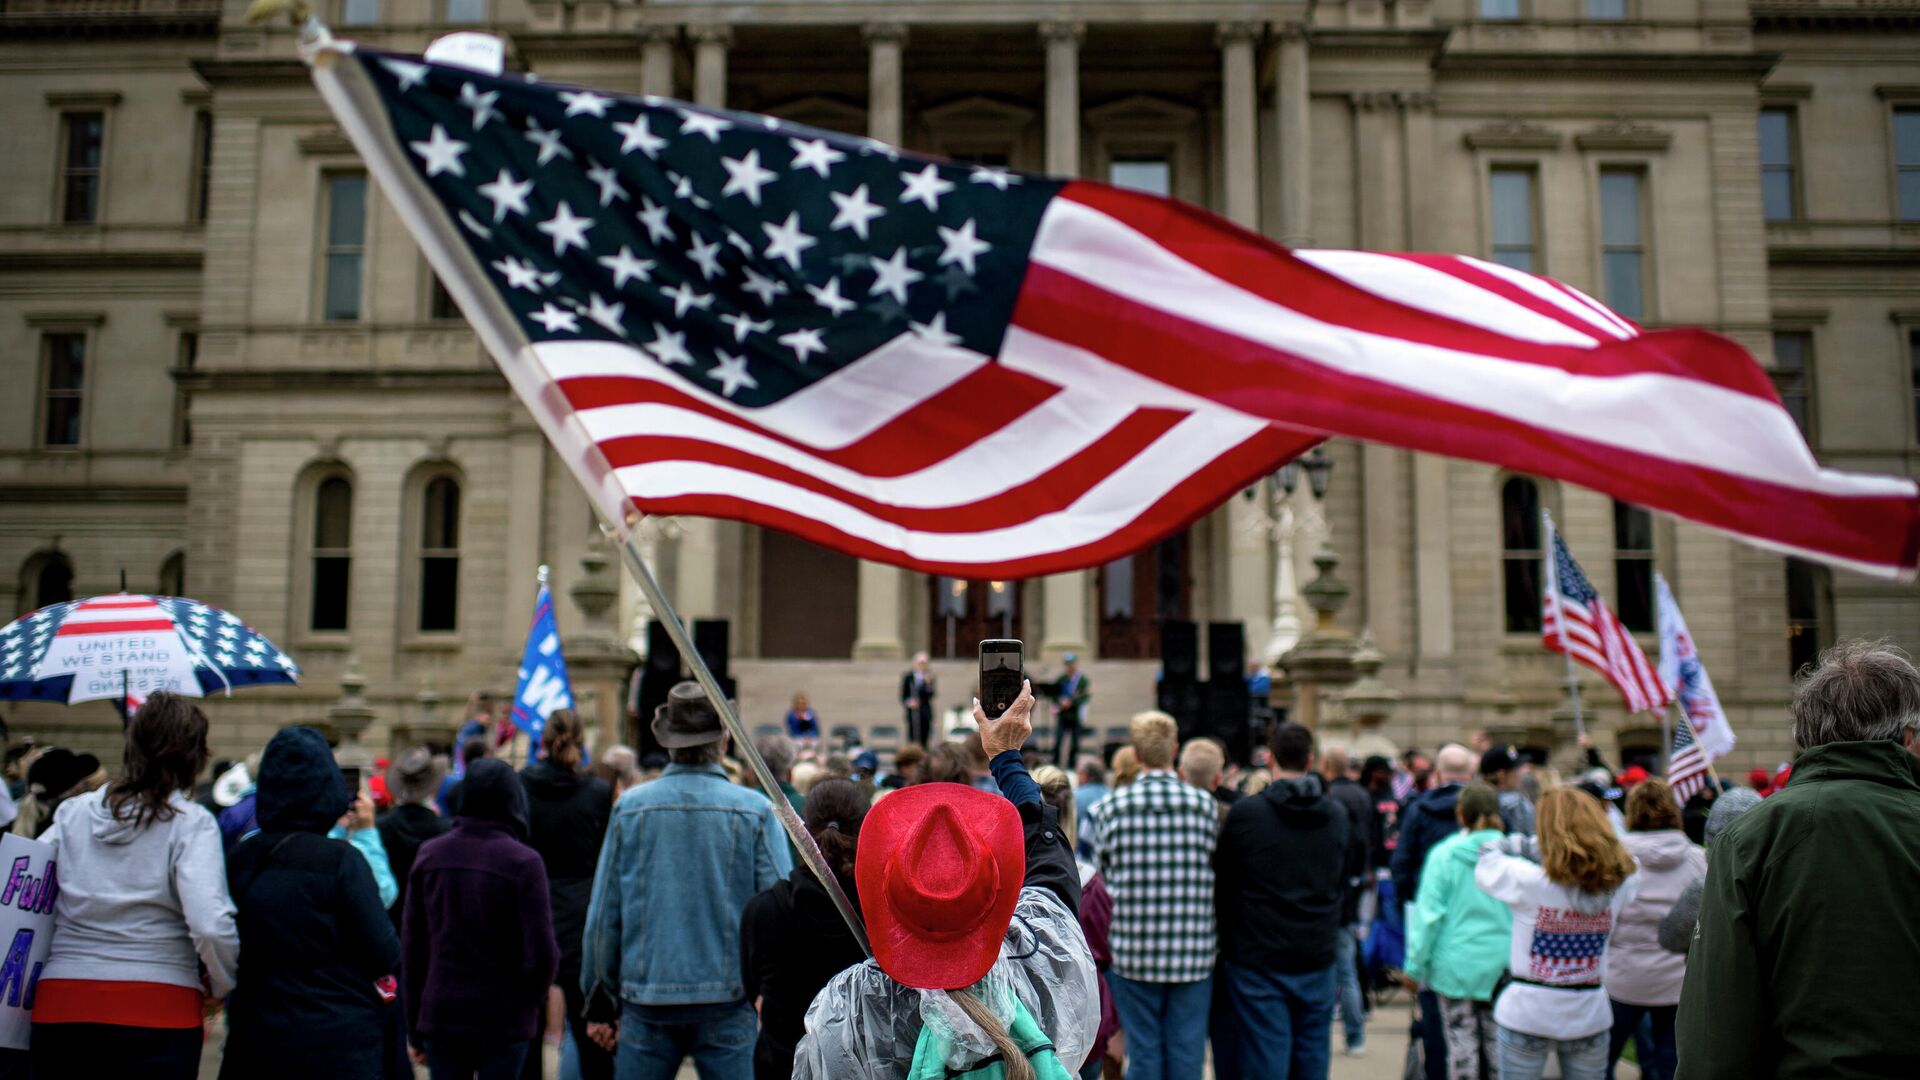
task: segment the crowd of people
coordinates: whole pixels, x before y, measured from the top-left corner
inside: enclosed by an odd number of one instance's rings
[[[50,956],[31,989],[31,1048],[0,1052],[0,1075],[196,1077],[211,1015],[224,1011],[221,1076],[496,1080],[543,1075],[543,1040],[559,1041],[563,1077],[670,1079],[689,1058],[702,1078],[1168,1078],[1326,1078],[1335,1051],[1365,1055],[1371,1007],[1404,987],[1415,1001],[1408,1073],[1457,1080],[1532,1080],[1555,1058],[1566,1080],[1600,1080],[1628,1053],[1646,1078],[1920,1077],[1920,917],[1920,672],[1896,649],[1857,644],[1838,648],[1798,686],[1791,713],[1798,754],[1789,779],[1763,793],[1716,783],[1683,804],[1661,777],[1609,771],[1588,744],[1573,781],[1507,747],[1459,745],[1356,762],[1294,722],[1272,724],[1257,762],[1238,769],[1212,739],[1186,739],[1165,712],[1136,714],[1127,746],[1058,768],[1032,740],[1032,691],[957,742],[837,755],[779,732],[756,745],[829,871],[819,878],[800,861],[770,797],[743,779],[721,718],[693,682],[675,687],[650,724],[667,760],[644,763],[620,746],[590,755],[582,721],[566,709],[547,720],[535,760],[516,771],[480,722],[452,755],[417,746],[366,778],[343,770],[320,732],[286,727],[254,759],[209,772],[208,719],[191,700],[157,693],[132,716],[117,774],[80,755],[38,755],[65,770],[12,807],[54,851],[59,881]],[[803,698],[788,719],[819,731]],[[920,697],[910,672],[902,706]]]

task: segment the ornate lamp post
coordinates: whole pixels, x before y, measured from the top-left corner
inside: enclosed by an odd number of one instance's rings
[[[1267,489],[1269,500],[1268,514],[1264,524],[1274,541],[1274,564],[1273,626],[1261,657],[1270,668],[1277,666],[1283,657],[1300,639],[1302,628],[1299,612],[1299,589],[1295,567],[1295,542],[1302,531],[1302,524],[1294,506],[1294,495],[1304,474],[1319,526],[1325,527],[1318,508],[1329,486],[1332,461],[1324,446],[1318,446],[1303,457],[1286,463],[1269,478]],[[1249,488],[1242,494],[1250,501],[1257,496],[1257,488]]]
[[[1335,574],[1340,561],[1325,535],[1313,559],[1318,575],[1299,591],[1316,613],[1315,624],[1277,659],[1292,685],[1294,701],[1293,718],[1309,727],[1319,727],[1336,701],[1338,690],[1353,683],[1358,676],[1354,658],[1357,648],[1353,635],[1335,622],[1335,617],[1348,598],[1351,588]],[[1328,489],[1333,462],[1322,445],[1300,459],[1299,470],[1305,474],[1316,505],[1323,500]]]

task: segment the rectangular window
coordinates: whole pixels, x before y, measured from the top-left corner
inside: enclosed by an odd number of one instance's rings
[[[1811,416],[1813,342],[1810,330],[1774,331],[1772,338],[1774,364],[1770,374],[1783,405],[1793,418],[1803,437],[1812,440],[1810,424]]]
[[[1920,221],[1920,107],[1910,108],[1895,108],[1893,115],[1898,217],[1903,221]]]
[[[1790,221],[1798,218],[1797,196],[1794,160],[1794,110],[1786,108],[1771,108],[1760,110],[1758,124],[1759,148],[1762,174],[1764,219],[1768,221]]]
[[[1485,19],[1515,20],[1521,18],[1520,0],[1479,0],[1480,18]]]
[[[61,181],[61,222],[73,224],[92,223],[98,221],[104,135],[104,113],[96,111],[65,113],[62,118]]]
[[[486,0],[446,0],[446,22],[451,23],[475,23],[484,22],[486,18]]]
[[[1603,169],[1600,174],[1603,275],[1606,303],[1626,318],[1637,319],[1645,314],[1644,263],[1643,173],[1636,169]]]
[[[1651,633],[1655,628],[1653,519],[1648,511],[1632,504],[1616,501],[1614,505],[1614,542],[1618,616],[1625,627],[1632,632]]]
[[[47,333],[43,339],[44,360],[42,445],[49,447],[75,447],[81,443],[86,366],[87,336],[81,332]]]
[[[1109,163],[1108,182],[1115,186],[1165,197],[1171,194],[1171,179],[1170,162],[1164,158],[1118,158]]]
[[[1534,169],[1519,167],[1496,167],[1490,173],[1490,193],[1492,216],[1491,261],[1523,271],[1536,272],[1535,226],[1536,218]]]
[[[213,126],[211,113],[206,110],[197,110],[194,115],[193,140],[194,169],[191,181],[190,195],[189,220],[194,223],[204,223],[207,219],[210,185]]]
[[[174,373],[176,389],[174,403],[173,446],[183,448],[191,446],[192,436],[190,413],[190,395],[182,386],[182,379],[194,370],[197,359],[198,332],[188,331],[181,334],[178,342],[177,361]]]
[[[323,317],[328,320],[353,320],[359,318],[361,308],[367,180],[360,173],[328,176],[325,181],[328,205],[325,236]]]
[[[346,25],[368,25],[377,23],[380,19],[379,0],[344,0],[342,23]]]
[[[462,317],[448,290],[436,275],[432,276],[428,315],[431,320],[456,320]]]
[[[1789,558],[1786,562],[1786,578],[1790,675],[1796,678],[1816,663],[1820,653],[1826,646],[1830,625],[1830,576],[1825,567]]]
[[[1614,21],[1623,20],[1627,17],[1627,9],[1626,0],[1586,0],[1586,14],[1589,19]]]

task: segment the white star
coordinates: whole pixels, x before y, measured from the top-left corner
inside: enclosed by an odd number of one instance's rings
[[[574,157],[572,151],[562,144],[563,133],[557,130],[551,131],[544,130],[536,119],[529,118],[525,137],[539,147],[537,163],[544,166],[556,155],[570,160]]]
[[[855,301],[843,297],[841,293],[839,279],[832,276],[824,287],[806,286],[807,291],[819,305],[828,309],[835,318],[857,306]]]
[[[907,288],[924,278],[924,274],[907,265],[907,249],[902,245],[886,261],[875,257],[868,257],[877,278],[870,287],[868,295],[890,294],[903,306],[907,304]]]
[[[580,115],[584,114],[604,118],[606,110],[613,101],[590,91],[574,92],[561,91],[558,96],[567,103],[566,116]]]
[[[670,332],[657,322],[653,326],[657,339],[641,347],[663,365],[692,364],[694,360],[685,347],[685,332]]]
[[[830,146],[824,139],[804,140],[793,138],[789,142],[795,153],[789,168],[796,169],[811,168],[822,178],[829,178],[831,166],[846,159],[846,155]]]
[[[527,198],[534,186],[531,180],[517,182],[510,171],[503,168],[495,180],[477,187],[478,192],[490,200],[494,206],[493,222],[501,222],[509,210],[524,215],[528,212]]]
[[[732,127],[732,123],[719,117],[679,107],[676,111],[682,116],[683,121],[680,133],[684,135],[696,133],[706,136],[710,141],[717,144],[721,132]]]
[[[953,190],[955,185],[941,177],[935,164],[928,164],[920,173],[902,174],[904,186],[899,202],[921,201],[930,211],[937,211],[939,197]]]
[[[628,122],[616,122],[611,125],[614,130],[622,135],[623,139],[621,150],[624,155],[629,153],[638,148],[650,158],[656,157],[659,151],[667,146],[668,139],[652,134],[648,125],[648,117],[643,114]]]
[[[627,246],[623,245],[615,256],[601,257],[595,261],[611,270],[615,278],[614,285],[615,290],[623,288],[628,280],[636,278],[643,282],[649,282],[651,271],[655,264],[653,260],[645,260],[635,257]]]
[[[921,340],[932,344],[949,346],[959,344],[962,337],[947,330],[945,320],[945,311],[936,313],[932,319],[925,323],[909,322],[910,328]]]
[[[461,88],[460,97],[461,105],[472,112],[473,116],[471,127],[478,133],[489,119],[504,120],[503,116],[494,106],[498,98],[498,91],[478,92],[472,83],[464,83]]]
[[[656,205],[643,195],[642,201],[643,211],[636,216],[648,231],[650,239],[655,245],[673,241],[674,237],[673,229],[668,222],[668,210],[664,207]]]
[[[778,178],[776,173],[761,166],[757,149],[749,151],[743,158],[735,159],[721,157],[721,163],[729,177],[721,192],[723,198],[729,195],[742,194],[756,207],[761,204],[761,188]]]
[[[612,168],[590,160],[590,167],[587,171],[587,176],[599,186],[600,204],[604,208],[616,199],[625,200],[629,198],[628,193],[620,183],[616,171]]]
[[[829,197],[838,209],[829,229],[851,228],[862,240],[868,239],[870,222],[886,212],[868,199],[868,186],[862,183],[849,195],[843,195],[837,192],[829,192]]]
[[[775,296],[786,294],[790,291],[786,283],[762,276],[749,266],[742,269],[747,280],[743,286],[743,290],[758,296],[765,307],[770,307]]]
[[[976,236],[974,219],[967,219],[959,230],[937,225],[937,230],[945,246],[937,265],[960,264],[968,275],[973,275],[976,270],[975,257],[990,250],[992,245]]]
[[[722,394],[730,399],[740,388],[757,388],[757,381],[748,373],[745,355],[737,356],[723,350],[717,350],[718,364],[707,375],[721,385]]]
[[[720,315],[720,321],[727,324],[732,328],[736,342],[743,342],[750,333],[765,333],[774,327],[773,321],[757,321],[746,315],[728,315]]]
[[[552,237],[556,256],[563,255],[569,246],[587,249],[586,232],[596,224],[590,217],[581,217],[574,214],[564,201],[556,205],[555,215],[547,221],[537,224],[536,228]]]
[[[732,229],[725,229],[728,242],[748,257],[752,257],[754,253],[752,246],[746,239]]]
[[[704,237],[695,236],[687,255],[698,267],[707,281],[711,281],[722,273],[719,261],[721,246],[717,241],[708,242]]]
[[[578,333],[578,317],[573,313],[556,307],[550,302],[543,305],[542,309],[529,317],[534,321],[540,322],[550,334],[562,330]]]
[[[275,664],[283,668],[290,668],[294,667],[292,658],[282,653],[276,653],[273,659]]]
[[[695,192],[691,178],[683,176],[667,169],[666,174],[675,184],[674,193],[676,197],[688,200],[701,209],[707,209],[711,207],[711,203]]]
[[[781,344],[786,345],[793,350],[798,361],[806,364],[810,353],[826,353],[826,347],[821,339],[821,330],[817,328],[808,328],[779,336],[776,340]]]
[[[704,310],[710,308],[713,301],[713,295],[695,292],[689,283],[678,286],[672,286],[662,289],[663,294],[674,300],[674,313],[676,318],[683,317],[690,308],[698,308]]]
[[[870,137],[857,137],[862,144],[861,152],[866,155],[877,153],[881,154],[891,161],[897,161],[899,157],[898,149],[889,144]]]
[[[541,288],[539,271],[530,263],[509,256],[490,265],[506,277],[509,288],[523,288],[532,293],[538,293]]]
[[[409,143],[410,147],[422,157],[428,178],[444,173],[451,173],[456,176],[464,177],[464,166],[458,158],[467,150],[469,144],[451,138],[442,125],[434,124],[428,141]]]
[[[590,295],[590,301],[587,313],[588,317],[608,330],[623,337],[628,336],[623,321],[625,305],[619,302],[607,303],[596,293]]]
[[[380,62],[390,72],[398,78],[400,91],[404,92],[423,82],[429,71],[428,65],[392,59],[385,59]]]
[[[1010,184],[1018,184],[1022,179],[1002,168],[975,165],[970,180],[974,183],[990,184],[1002,191],[1007,190]]]
[[[761,226],[770,239],[765,254],[770,259],[778,258],[785,259],[794,270],[799,270],[802,252],[817,244],[817,240],[801,231],[797,211],[790,213],[784,223],[778,226],[762,222]]]

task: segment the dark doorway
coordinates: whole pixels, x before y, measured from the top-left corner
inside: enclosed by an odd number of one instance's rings
[[[1019,581],[974,580],[936,577],[930,580],[931,596],[930,655],[939,658],[970,658],[976,656],[980,640],[996,638],[1024,638]]]
[[[810,658],[847,659],[851,654],[857,627],[858,561],[853,557],[775,530],[761,531],[760,568],[761,612],[760,655],[765,658]]]
[[[1110,659],[1150,659],[1159,656],[1160,625],[1165,621],[1190,618],[1191,562],[1189,535],[1185,530],[1137,553],[1110,562],[1099,571],[1098,595],[1100,656]]]

